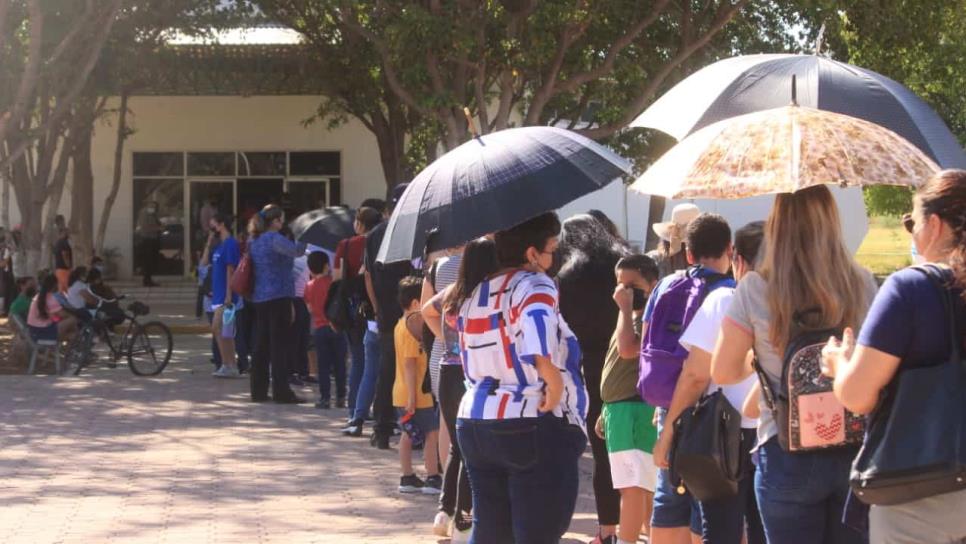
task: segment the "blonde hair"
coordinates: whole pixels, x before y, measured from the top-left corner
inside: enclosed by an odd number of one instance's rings
[[[817,186],[794,193],[778,195],[765,228],[765,253],[760,273],[766,282],[771,321],[769,340],[779,353],[783,352],[797,323],[796,313],[817,310],[813,318],[801,324],[809,330],[819,330],[849,326],[856,327],[865,310],[866,302],[861,270],[843,244],[841,224],[836,204],[827,186]]]
[[[252,239],[255,239],[267,230],[269,225],[276,219],[283,217],[284,211],[277,205],[273,204],[269,204],[251,218],[248,225],[248,231]]]

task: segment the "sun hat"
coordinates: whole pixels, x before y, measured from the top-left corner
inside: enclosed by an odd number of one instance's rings
[[[672,211],[670,221],[659,223],[655,223],[652,227],[653,231],[664,241],[669,242],[670,246],[668,254],[673,255],[678,253],[684,240],[685,232],[689,223],[701,213],[700,209],[696,205],[689,203],[676,205]]]

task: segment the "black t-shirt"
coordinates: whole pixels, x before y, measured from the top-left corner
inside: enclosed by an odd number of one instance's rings
[[[413,273],[412,265],[407,261],[386,264],[376,263],[378,252],[385,234],[387,222],[383,222],[371,230],[366,236],[365,269],[371,273],[373,288],[379,309],[379,313],[377,321],[380,332],[390,332],[403,314],[398,302],[398,285],[400,280]]]
[[[55,268],[60,269],[70,269],[72,263],[72,250],[68,240],[66,239],[61,239],[56,242],[53,248],[55,260]],[[65,253],[71,263],[68,263],[65,259]]]

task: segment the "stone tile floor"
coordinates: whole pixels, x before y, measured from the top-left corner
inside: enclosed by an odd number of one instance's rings
[[[159,378],[135,378],[124,365],[114,369],[97,367],[79,377],[0,376],[0,543],[98,543],[102,542],[199,543],[267,543],[390,542],[394,544],[444,542],[430,533],[436,497],[399,495],[396,491],[398,473],[396,453],[371,449],[367,440],[342,437],[338,432],[345,415],[342,410],[318,411],[310,405],[284,406],[248,403],[247,380],[216,380],[210,377],[206,337],[175,336],[176,358]],[[581,462],[582,480],[576,515],[564,543],[589,542],[595,530],[589,452]]]

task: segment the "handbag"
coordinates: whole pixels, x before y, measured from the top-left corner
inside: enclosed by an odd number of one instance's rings
[[[326,317],[334,328],[341,331],[348,330],[353,324],[353,313],[350,298],[347,292],[347,279],[343,278],[332,283],[329,288],[326,299],[325,310]],[[341,259],[341,268],[344,274],[348,273],[346,256],[348,252],[348,248],[346,246]],[[342,243],[347,245],[345,239]]]
[[[682,480],[684,485],[698,501],[704,501],[729,497],[736,495],[742,467],[741,415],[731,404],[720,389],[702,397],[692,409],[684,411],[674,423],[674,437],[669,455],[672,481]]]
[[[254,266],[249,251],[246,249],[241,258],[238,267],[233,271],[230,287],[232,291],[244,298],[250,298],[254,289]]]
[[[853,492],[863,503],[875,505],[892,505],[966,489],[966,380],[966,366],[960,345],[961,330],[957,323],[954,296],[950,288],[950,277],[934,265],[915,268],[925,274],[941,293],[951,341],[949,355],[946,361],[931,366],[900,368],[870,419],[865,440],[852,468],[850,483]]]

